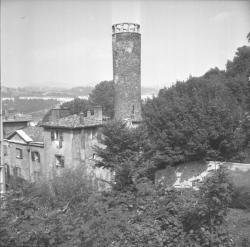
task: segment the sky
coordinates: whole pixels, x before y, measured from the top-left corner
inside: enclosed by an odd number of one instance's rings
[[[232,59],[238,47],[248,45],[246,37],[250,30],[250,1],[184,1],[144,0],[140,1],[82,0],[1,0],[1,65],[2,85],[9,87],[35,86],[42,87],[46,86],[57,87],[93,86],[103,80],[111,80],[113,75],[112,64],[112,24],[124,22],[133,22],[141,24],[141,40],[142,52],[141,56],[142,76],[141,82],[143,87],[153,87],[158,88],[171,86],[178,80],[185,80],[190,76],[200,76],[214,66],[224,70],[227,60]]]

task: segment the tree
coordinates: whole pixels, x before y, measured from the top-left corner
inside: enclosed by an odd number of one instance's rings
[[[68,108],[71,114],[78,114],[82,112],[83,113],[87,112],[91,107],[91,106],[88,100],[84,99],[76,98],[72,101],[66,102],[61,105],[61,108]]]
[[[234,246],[229,236],[228,230],[225,223],[225,218],[228,212],[229,206],[231,202],[232,198],[233,190],[233,184],[228,172],[224,167],[220,167],[217,171],[213,172],[213,174],[206,178],[200,188],[198,200],[196,204],[189,208],[185,214],[183,224],[184,222],[184,228],[187,233],[187,240],[191,239],[201,246],[207,247],[214,246],[226,246],[224,247]]]
[[[111,118],[113,117],[114,113],[114,82],[112,81],[103,81],[99,83],[98,83],[90,94],[89,97],[89,101],[92,106],[97,105],[99,105],[103,107],[103,113],[107,116]]]
[[[114,114],[114,85],[113,81],[103,81],[99,83],[98,83],[92,91],[89,96],[88,100],[84,99],[77,98],[72,101],[64,103],[61,107],[64,108],[69,108],[71,114],[78,114],[82,112],[84,113],[88,110],[90,110],[95,106],[100,105],[98,106],[102,106],[103,112],[105,116],[112,118]]]
[[[226,159],[236,151],[231,143],[238,119],[237,110],[237,103],[228,88],[222,82],[226,78],[223,76],[218,77],[217,76],[210,78],[192,78],[185,82],[179,82],[170,89],[162,89],[157,97],[147,101],[143,109],[145,122],[149,131],[149,135],[152,145],[152,149],[155,149],[154,159],[159,167],[176,164],[183,162],[207,158],[216,159]]]
[[[114,188],[119,190],[123,190],[129,187],[134,188],[137,181],[142,177],[153,180],[154,167],[149,157],[148,152],[150,152],[150,147],[148,142],[147,133],[144,124],[137,128],[128,128],[126,124],[122,122],[116,121],[112,121],[105,125],[102,130],[103,138],[100,142],[104,145],[102,147],[98,146],[96,148],[96,153],[101,159],[97,162],[96,166],[105,168],[109,169],[115,173],[115,181]]]

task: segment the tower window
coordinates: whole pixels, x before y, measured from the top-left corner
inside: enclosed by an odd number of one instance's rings
[[[132,109],[132,114],[136,113],[135,112],[135,108],[133,104]]]

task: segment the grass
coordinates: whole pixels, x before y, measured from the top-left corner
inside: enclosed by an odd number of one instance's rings
[[[230,233],[236,245],[236,247],[249,247],[250,245],[250,211],[238,209],[230,209],[229,213],[227,217],[227,221],[229,228]]]

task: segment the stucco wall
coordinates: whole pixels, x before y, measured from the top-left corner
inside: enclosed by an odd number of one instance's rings
[[[86,175],[92,178],[94,182],[98,177],[105,180],[111,180],[111,175],[109,171],[105,169],[100,168],[96,168],[94,165],[98,158],[95,154],[95,149],[94,151],[96,145],[101,145],[98,139],[101,134],[100,128],[96,127],[89,128],[85,128],[80,130],[74,129],[75,130],[61,129],[63,133],[63,139],[62,148],[59,148],[59,141],[51,141],[51,129],[45,129],[45,168],[47,177],[52,177],[54,173],[59,174],[64,168],[56,168],[56,164],[55,155],[60,155],[64,156],[65,160],[64,167],[67,169],[73,169],[78,166],[82,166],[86,171]],[[95,181],[99,186],[104,187],[104,185],[100,182]]]
[[[75,163],[74,161],[73,163],[72,146],[73,134],[73,130],[70,130],[66,129],[60,130],[63,134],[63,138],[62,147],[59,146],[59,140],[55,140],[55,141],[51,140],[51,133],[52,129],[45,129],[44,132],[44,141],[45,161],[45,172],[47,177],[52,177],[54,172],[59,173],[62,168],[58,167],[56,167],[56,159],[55,155],[60,155],[64,156],[64,167],[67,168],[71,168]]]
[[[21,169],[21,177],[24,179],[32,182],[36,180],[38,174],[35,173],[39,173],[39,175],[43,175],[44,155],[44,149],[41,147],[27,145],[26,143],[17,143],[5,141],[4,145],[6,145],[6,153],[4,156],[4,162],[9,168],[10,175],[14,175],[14,171],[15,167],[17,167]],[[31,156],[31,152],[32,152],[35,151],[39,153],[40,155],[40,162],[36,161],[32,161]],[[17,151],[16,153],[16,148],[18,148],[22,150],[22,154],[23,154],[22,158],[18,158],[16,157]]]

